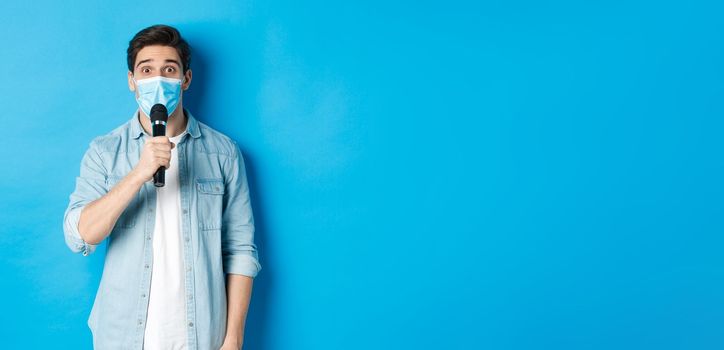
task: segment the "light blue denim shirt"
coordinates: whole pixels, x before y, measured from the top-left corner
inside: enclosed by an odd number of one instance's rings
[[[181,231],[186,292],[188,349],[220,349],[226,333],[227,304],[224,274],[237,274],[255,277],[261,268],[254,239],[254,223],[246,174],[244,159],[235,141],[195,119],[188,110],[184,109],[187,119],[187,133],[177,143],[181,208]],[[152,241],[155,222],[156,190],[152,180],[144,184],[119,218],[107,238],[107,247],[102,277],[88,321],[95,349],[142,349],[150,288],[153,259]],[[77,228],[81,211],[86,205],[104,195],[138,163],[145,140],[152,137],[142,129],[137,110],[129,120],[109,133],[92,140],[81,161],[80,174],[76,179],[76,186],[64,215],[64,231],[65,241],[71,251],[86,256],[94,252],[98,246],[84,242]]]

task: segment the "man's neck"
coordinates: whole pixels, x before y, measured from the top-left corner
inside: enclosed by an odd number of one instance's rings
[[[166,136],[170,137],[174,137],[179,135],[186,129],[187,119],[185,114],[181,105],[179,105],[171,116],[169,116],[166,126]],[[144,114],[141,110],[139,113],[139,120],[144,130],[148,135],[152,135],[152,129],[150,119],[144,115]]]

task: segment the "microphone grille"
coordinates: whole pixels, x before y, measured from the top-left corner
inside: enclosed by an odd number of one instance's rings
[[[162,104],[156,104],[152,106],[150,118],[152,123],[158,120],[160,121],[167,122],[168,116],[167,110],[165,106]]]

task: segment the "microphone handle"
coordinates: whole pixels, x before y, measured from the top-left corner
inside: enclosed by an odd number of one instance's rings
[[[159,187],[163,187],[165,184],[165,166],[160,166],[154,175],[154,186]],[[159,124],[161,123],[152,125],[153,135],[154,137],[159,136],[165,136],[165,123]]]
[[[165,167],[161,166],[160,166],[154,175],[154,185],[157,187],[163,187],[165,184]]]

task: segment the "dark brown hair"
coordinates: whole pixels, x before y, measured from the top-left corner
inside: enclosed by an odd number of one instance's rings
[[[191,54],[191,48],[187,42],[182,38],[178,30],[173,27],[165,25],[153,25],[140,31],[130,40],[127,52],[127,62],[129,71],[134,72],[134,65],[138,52],[146,46],[155,45],[171,46],[175,48],[181,60],[182,68],[184,72],[188,70],[190,66]]]

